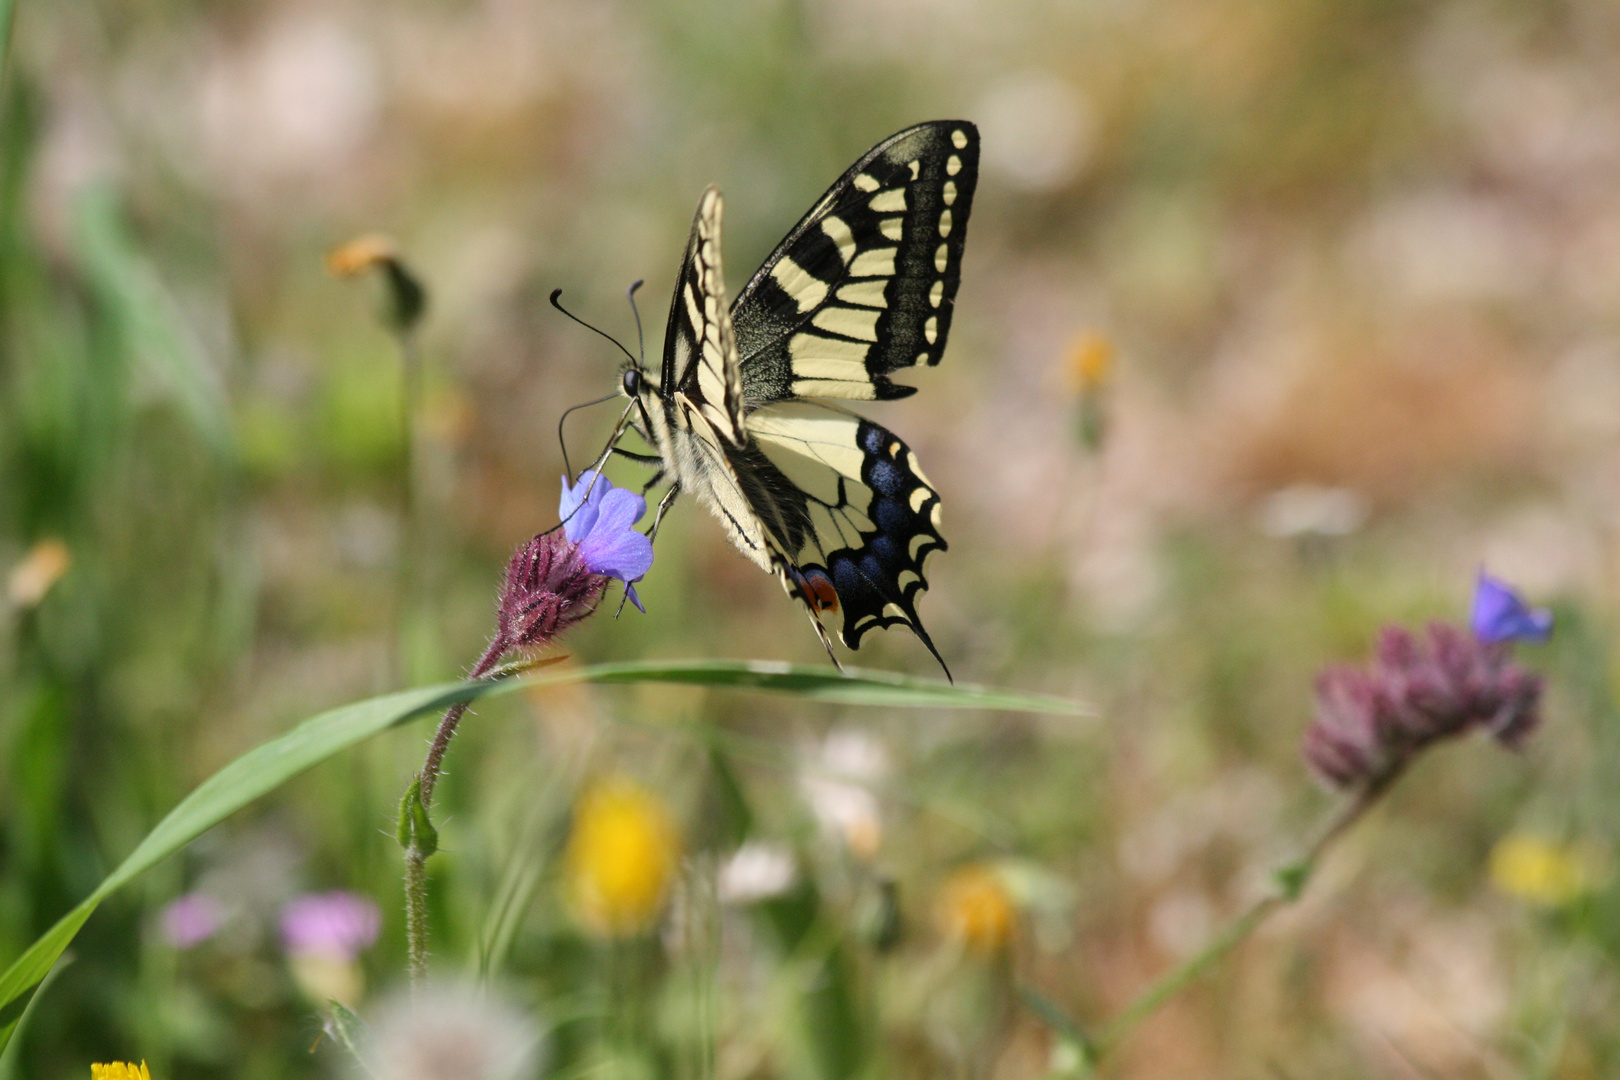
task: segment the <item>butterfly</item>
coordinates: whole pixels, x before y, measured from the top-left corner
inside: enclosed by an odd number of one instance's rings
[[[980,138],[973,123],[935,120],[902,130],[867,151],[821,196],[728,305],[721,258],[722,195],[711,186],[700,199],[672,299],[658,379],[632,359],[621,375],[630,423],[657,456],[616,451],[656,468],[647,488],[669,481],[649,534],[681,493],[691,494],[717,517],[731,542],[801,602],[836,667],[828,621],[852,651],[872,628],[906,625],[950,674],[917,614],[929,556],[948,547],[940,531],[940,499],[902,439],[837,402],[896,400],[915,391],[890,379],[901,368],[938,365],[947,343],[977,174]]]

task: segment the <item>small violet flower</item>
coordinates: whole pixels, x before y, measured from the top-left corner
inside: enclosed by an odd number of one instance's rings
[[[177,949],[188,949],[200,944],[214,935],[223,922],[224,912],[221,903],[207,892],[194,891],[180,896],[165,907],[160,919],[163,936],[168,943]]]
[[[593,612],[610,578],[625,581],[628,598],[644,611],[631,583],[643,577],[654,561],[651,540],[633,528],[645,510],[645,500],[629,490],[614,487],[606,478],[587,470],[572,487],[564,477],[559,512],[563,522],[561,531],[553,530],[534,537],[517,550],[509,564],[499,600],[496,641],[472,675],[476,678],[488,673],[500,655],[508,650],[540,648]]]
[[[376,941],[380,928],[380,914],[376,904],[368,898],[346,891],[339,890],[320,894],[307,894],[293,899],[281,911],[281,927],[283,942],[288,953],[295,955],[322,955],[351,960]]]
[[[1310,769],[1332,787],[1370,789],[1388,782],[1422,751],[1435,742],[1477,729],[1486,731],[1508,748],[1517,748],[1538,725],[1542,679],[1513,663],[1505,644],[1474,636],[1448,624],[1434,623],[1423,638],[1396,626],[1383,630],[1372,662],[1365,670],[1339,664],[1322,671],[1316,682],[1317,716],[1304,735],[1302,752]]]
[[[632,584],[645,575],[654,560],[651,540],[633,528],[645,512],[645,499],[627,489],[614,487],[606,478],[588,469],[571,489],[565,476],[559,510],[567,539],[578,545],[579,554],[589,572],[624,581],[629,599],[644,612]]]
[[[1481,570],[1478,577],[1471,614],[1471,628],[1476,639],[1489,644],[1516,641],[1545,642],[1550,635],[1553,627],[1553,616],[1550,610],[1543,608],[1531,609],[1510,586]]]

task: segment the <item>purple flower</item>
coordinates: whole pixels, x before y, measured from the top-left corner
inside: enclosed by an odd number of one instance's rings
[[[1550,610],[1542,608],[1531,609],[1513,589],[1504,582],[1490,576],[1482,569],[1478,576],[1471,614],[1471,627],[1475,637],[1486,644],[1520,640],[1544,643],[1550,635],[1553,625],[1553,616]]]
[[[224,912],[218,900],[208,893],[193,891],[177,898],[165,907],[160,918],[162,933],[168,943],[178,949],[189,949],[212,937],[223,922]]]
[[[645,499],[627,489],[614,487],[606,478],[588,469],[571,489],[565,476],[559,510],[567,539],[578,545],[578,552],[589,572],[624,581],[629,599],[644,612],[632,584],[643,577],[653,562],[652,540],[633,528],[645,512]]]
[[[484,655],[470,673],[470,678],[481,678],[493,671],[507,651],[539,649],[594,611],[611,577],[624,581],[628,598],[642,608],[631,583],[642,578],[653,562],[652,541],[632,528],[645,511],[645,500],[628,490],[615,488],[606,478],[588,470],[572,488],[564,477],[560,504],[561,526],[535,536],[520,547],[511,558],[498,599],[497,632]]]
[[[1373,663],[1364,669],[1336,665],[1323,671],[1316,680],[1317,716],[1304,735],[1302,751],[1308,765],[1323,781],[1338,788],[1368,787],[1388,781],[1433,742],[1481,729],[1509,748],[1517,748],[1538,725],[1542,679],[1512,663],[1506,646],[1470,635],[1451,625],[1435,623],[1421,640],[1405,629],[1392,627],[1382,631]]]
[[[518,549],[510,561],[499,599],[496,645],[485,656],[490,666],[506,649],[539,648],[549,643],[556,635],[593,612],[607,584],[608,578],[589,571],[575,544],[559,531],[538,534]],[[487,673],[486,666],[473,671],[474,678]]]
[[[286,949],[292,955],[319,954],[351,960],[376,940],[380,929],[380,915],[376,904],[368,898],[346,891],[339,890],[320,894],[306,894],[293,899],[281,911],[282,938]]]

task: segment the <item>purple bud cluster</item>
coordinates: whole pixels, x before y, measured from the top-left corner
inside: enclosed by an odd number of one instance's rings
[[[617,487],[595,472],[587,471],[571,486],[565,476],[559,510],[564,528],[535,536],[519,548],[510,561],[499,597],[496,640],[474,677],[485,674],[502,652],[540,648],[594,611],[610,579],[625,581],[628,598],[641,607],[632,584],[648,571],[652,561],[652,542],[633,528],[645,511],[645,501],[633,492]]]
[[[1316,682],[1317,716],[1304,735],[1302,750],[1307,764],[1326,784],[1343,789],[1384,784],[1430,744],[1477,729],[1485,731],[1509,748],[1517,748],[1538,725],[1542,679],[1512,662],[1506,642],[1483,640],[1451,625],[1434,623],[1422,638],[1400,627],[1383,630],[1372,663],[1365,669],[1339,665],[1323,670]]]
[[[576,544],[558,530],[533,537],[519,548],[510,561],[500,594],[497,616],[497,638],[507,650],[540,648],[594,611],[609,581],[607,576],[590,572]]]

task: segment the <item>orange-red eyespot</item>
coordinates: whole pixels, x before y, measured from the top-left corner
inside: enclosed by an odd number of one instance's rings
[[[796,574],[800,594],[813,611],[837,611],[839,604],[838,595],[829,577],[821,570],[812,570],[805,574]]]

